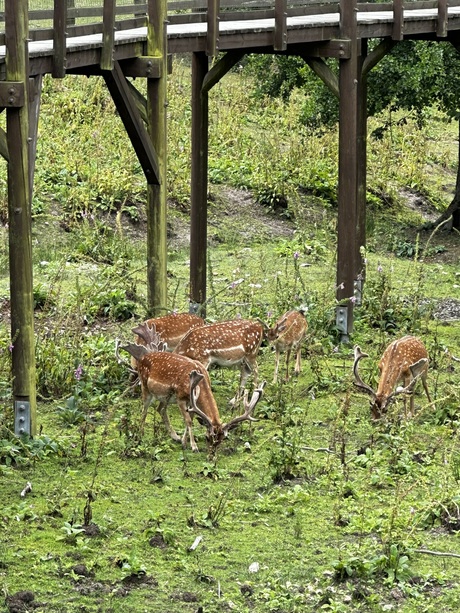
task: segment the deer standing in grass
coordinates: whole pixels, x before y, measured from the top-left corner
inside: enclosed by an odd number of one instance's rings
[[[225,366],[240,366],[240,382],[238,392],[230,402],[234,404],[239,401],[243,394],[248,377],[253,372],[254,385],[257,385],[258,370],[256,361],[260,346],[264,336],[264,328],[259,322],[251,320],[236,319],[234,320],[218,322],[195,328],[183,337],[177,346],[174,353],[185,356],[199,362],[208,370],[212,365]]]
[[[149,327],[155,326],[156,333],[160,335],[162,342],[166,344],[166,349],[172,352],[184,335],[194,328],[205,324],[204,320],[200,317],[196,315],[187,313],[177,313],[173,312],[166,315],[150,319],[131,330],[136,336],[135,343],[145,345],[148,341],[144,338],[145,330],[145,324]],[[137,360],[131,356],[131,366],[134,371],[137,370]]]
[[[428,354],[423,344],[418,338],[408,335],[394,341],[387,346],[379,363],[380,377],[377,390],[375,391],[361,379],[358,373],[358,363],[364,357],[369,357],[356,345],[354,349],[354,362],[353,369],[356,387],[371,395],[371,411],[374,419],[380,418],[394,400],[397,395],[404,394],[410,394],[410,414],[414,415],[414,402],[413,391],[420,378],[429,402],[431,401],[426,381],[429,363]],[[395,387],[399,381],[403,382],[404,387]]]
[[[201,363],[178,354],[166,352],[158,334],[156,334],[154,326],[150,327],[145,323],[140,326],[142,337],[147,344],[130,343],[121,347],[136,359],[139,378],[141,383],[143,404],[144,408],[140,426],[143,428],[149,407],[154,398],[159,400],[158,410],[171,437],[185,448],[188,435],[192,451],[198,451],[192,428],[192,417],[195,412],[199,420],[207,427],[206,437],[210,446],[214,448],[227,436],[229,432],[245,420],[253,421],[252,413],[262,394],[263,385],[254,392],[250,402],[245,398],[243,414],[226,423],[221,422],[218,407],[212,392],[208,373]],[[171,425],[167,412],[168,403],[174,399],[179,407],[186,425],[184,434],[181,438]],[[119,345],[117,340],[117,358]]]
[[[286,370],[285,381],[289,380],[289,363],[291,352],[295,352],[295,374],[298,375],[301,370],[301,344],[305,337],[308,326],[303,311],[294,310],[290,310],[280,317],[272,328],[267,329],[267,339],[274,345],[275,351],[275,367],[273,383],[277,383],[279,369],[280,355],[282,352],[286,352]]]

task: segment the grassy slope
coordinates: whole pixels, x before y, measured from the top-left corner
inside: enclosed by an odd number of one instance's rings
[[[458,433],[458,364],[450,362],[444,347],[460,355],[459,323],[439,323],[432,318],[430,309],[421,315],[414,305],[420,299],[459,298],[457,267],[434,253],[424,265],[389,254],[387,248],[406,239],[414,245],[413,224],[403,220],[403,209],[375,210],[369,245],[367,281],[363,307],[358,311],[355,339],[372,357],[362,367],[363,378],[375,382],[378,357],[392,334],[377,322],[394,321],[400,334],[412,328],[425,339],[433,362],[429,382],[436,404],[430,409],[421,393],[417,395],[418,416],[413,420],[389,419],[378,425],[371,424],[366,398],[354,393],[351,381],[351,348],[337,346],[333,325],[335,271],[332,209],[314,225],[306,212],[293,240],[280,239],[274,244],[241,242],[234,232],[230,243],[210,250],[210,318],[225,318],[240,314],[268,318],[293,304],[309,304],[309,329],[302,376],[288,384],[269,385],[257,412],[260,422],[232,433],[214,458],[207,457],[202,428],[196,424],[200,454],[193,454],[170,442],[151,409],[146,435],[139,442],[137,428],[140,403],[137,390],[127,392],[127,376],[113,358],[113,338],[129,338],[133,321],[144,314],[144,244],[116,225],[112,235],[89,219],[69,234],[59,229],[62,207],[53,215],[45,202],[41,218],[49,226],[35,226],[35,283],[43,288],[43,311],[37,313],[37,328],[40,390],[49,400],[39,402],[39,428],[59,444],[60,452],[40,460],[25,456],[23,466],[0,465],[1,531],[0,582],[6,595],[30,588],[42,611],[126,611],[185,612],[252,611],[452,611],[459,599],[457,560],[414,552],[418,548],[457,552],[457,533],[449,531],[446,509],[457,522],[456,498],[459,478]],[[96,178],[88,181],[58,177],[51,162],[43,171],[56,197],[91,199],[91,184],[99,194],[101,176],[109,198],[117,178],[103,154]],[[187,251],[170,250],[170,305],[186,309]],[[238,379],[234,371],[214,371],[211,378],[224,420],[229,414],[227,404]],[[122,322],[101,318],[99,310],[113,305],[127,290],[134,291],[136,318]],[[65,402],[78,386],[81,392],[78,408],[91,422],[86,435],[78,425],[64,426]],[[2,423],[9,426],[7,329],[2,329]],[[100,530],[94,537],[80,532],[89,490],[92,494],[92,521]],[[266,347],[260,357],[261,376],[271,382],[274,358]],[[3,459],[14,454],[4,429],[1,445]],[[123,156],[121,180],[135,181]],[[78,116],[79,91],[65,112]],[[81,155],[79,173],[98,160]],[[7,293],[7,269],[4,263],[0,293]],[[75,381],[74,370],[80,362],[84,367],[81,383]],[[182,427],[176,407],[169,411],[178,430]],[[28,480],[33,492],[21,499],[20,492]],[[194,552],[188,550],[198,535],[204,537]],[[430,246],[444,243],[436,235]],[[101,93],[94,90],[94,109]],[[447,166],[435,166],[441,176]],[[258,573],[248,570],[257,561]],[[73,125],[67,132],[77,138]]]

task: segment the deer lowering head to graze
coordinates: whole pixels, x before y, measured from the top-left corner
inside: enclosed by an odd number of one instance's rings
[[[143,336],[145,323],[150,327],[154,324],[157,335],[159,334],[162,342],[166,344],[167,350],[173,352],[182,337],[194,328],[205,324],[204,320],[200,317],[196,315],[188,313],[177,313],[173,312],[166,315],[150,319],[133,329],[132,332],[136,335],[135,342],[139,344],[143,345],[147,342]],[[131,366],[133,370],[137,370],[137,364],[136,359],[131,357]]]
[[[303,311],[294,310],[290,310],[280,317],[272,328],[267,329],[267,338],[274,346],[276,354],[275,357],[275,367],[273,383],[277,382],[279,368],[280,354],[286,351],[286,371],[285,380],[289,380],[289,363],[291,352],[295,352],[295,374],[298,375],[301,369],[301,345],[306,333],[308,326]]]
[[[166,352],[154,328],[143,323],[141,333],[146,344],[130,343],[122,348],[136,359],[142,391],[143,406],[144,408],[141,423],[143,429],[149,406],[154,399],[159,400],[158,410],[171,437],[186,446],[187,434],[193,451],[198,450],[192,431],[192,413],[197,413],[200,422],[206,426],[207,430],[206,436],[209,444],[213,447],[217,446],[230,431],[244,420],[254,420],[251,414],[262,394],[262,387],[255,391],[251,402],[246,404],[243,415],[236,417],[227,423],[221,422],[217,405],[211,390],[209,376],[206,369],[201,363],[178,354]],[[179,407],[186,425],[184,434],[181,438],[171,425],[167,412],[167,406],[171,400],[175,400]]]
[[[213,365],[227,367],[240,366],[240,380],[239,389],[236,395],[230,402],[235,404],[242,396],[249,375],[253,373],[254,385],[257,385],[257,357],[264,334],[263,326],[257,321],[241,319],[236,319],[209,324],[194,329],[181,339],[174,352],[186,356],[201,363],[207,370]]]
[[[410,415],[414,414],[414,403],[413,392],[419,378],[421,380],[429,402],[431,401],[426,382],[429,362],[427,351],[423,344],[418,338],[408,335],[394,341],[387,346],[379,363],[380,377],[376,392],[368,385],[363,382],[358,373],[358,363],[364,357],[369,357],[356,345],[354,349],[354,364],[353,369],[356,387],[371,395],[371,411],[374,419],[380,418],[397,396],[401,394],[410,394]],[[396,387],[399,381],[403,381],[403,387]]]

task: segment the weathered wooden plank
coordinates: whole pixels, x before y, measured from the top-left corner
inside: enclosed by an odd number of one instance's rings
[[[36,431],[36,380],[33,302],[33,289],[31,231],[31,196],[29,182],[28,143],[29,128],[28,103],[28,68],[27,47],[24,43],[28,32],[27,0],[5,0],[5,26],[7,37],[6,62],[6,75],[8,80],[23,82],[25,89],[25,104],[18,108],[7,108],[7,138],[9,158],[8,167],[8,203],[11,327],[11,340],[13,383],[13,395],[15,414],[15,429],[19,435],[21,431],[34,435]],[[20,412],[24,406],[29,406],[28,417],[24,423],[19,425]]]
[[[29,185],[31,197],[32,199],[33,191],[36,157],[38,134],[38,128],[41,99],[41,95],[43,80],[43,75],[39,75],[29,79],[29,134],[28,138],[29,148]]]
[[[100,65],[102,70],[112,70],[114,63],[114,51],[115,29],[115,0],[104,0],[103,25],[103,46],[102,48]]]
[[[6,132],[1,128],[0,129],[0,154],[8,163],[9,159],[9,156],[7,138]]]

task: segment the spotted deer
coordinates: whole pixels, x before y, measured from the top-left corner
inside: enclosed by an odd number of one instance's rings
[[[252,320],[236,319],[209,324],[193,329],[181,339],[174,352],[200,362],[207,370],[213,365],[228,367],[235,366],[240,366],[240,380],[238,392],[230,402],[234,404],[240,400],[243,394],[249,374],[253,373],[254,385],[257,385],[258,370],[257,365],[257,357],[264,334],[264,329],[261,323]]]
[[[374,419],[380,418],[397,396],[401,394],[410,394],[410,414],[414,415],[414,404],[413,391],[420,378],[429,402],[431,401],[426,381],[429,363],[428,354],[423,344],[418,338],[408,335],[394,341],[387,346],[379,363],[380,377],[377,390],[375,391],[361,379],[358,373],[358,365],[360,360],[368,355],[362,352],[358,345],[354,347],[354,361],[353,370],[355,379],[354,383],[358,388],[371,395],[371,411]],[[399,381],[403,381],[403,386],[395,387]]]
[[[179,313],[171,312],[169,314],[146,320],[143,324],[132,329],[132,331],[135,335],[135,342],[142,345],[146,344],[146,340],[143,335],[145,334],[145,325],[150,327],[154,324],[157,335],[159,334],[162,342],[166,344],[166,349],[172,353],[183,336],[196,327],[201,326],[205,324],[204,320],[200,317],[196,315],[188,313]],[[135,372],[137,369],[137,362],[135,358],[131,356],[131,367]]]
[[[160,342],[160,337],[155,331],[155,327],[145,323],[140,326],[145,345],[130,342],[125,346],[116,345],[116,353],[118,358],[118,348],[123,349],[136,359],[142,392],[143,410],[141,421],[141,430],[144,426],[148,409],[154,398],[159,401],[158,410],[171,437],[185,448],[188,435],[192,451],[198,451],[192,428],[192,414],[197,414],[200,422],[207,427],[206,437],[209,445],[214,449],[227,436],[230,431],[244,421],[253,421],[252,413],[262,394],[263,385],[256,389],[249,403],[245,397],[244,413],[226,423],[222,423],[216,401],[213,395],[207,370],[201,363],[181,355],[165,351],[165,346]],[[174,399],[181,411],[186,427],[184,434],[181,438],[171,425],[167,412],[168,403]]]
[[[291,352],[295,352],[295,374],[298,375],[301,370],[301,346],[306,334],[308,326],[303,311],[295,310],[290,310],[280,317],[272,328],[269,328],[266,333],[268,341],[272,343],[275,349],[275,367],[273,383],[277,383],[279,369],[280,355],[282,352],[286,352],[286,370],[285,381],[289,380],[289,363]]]

